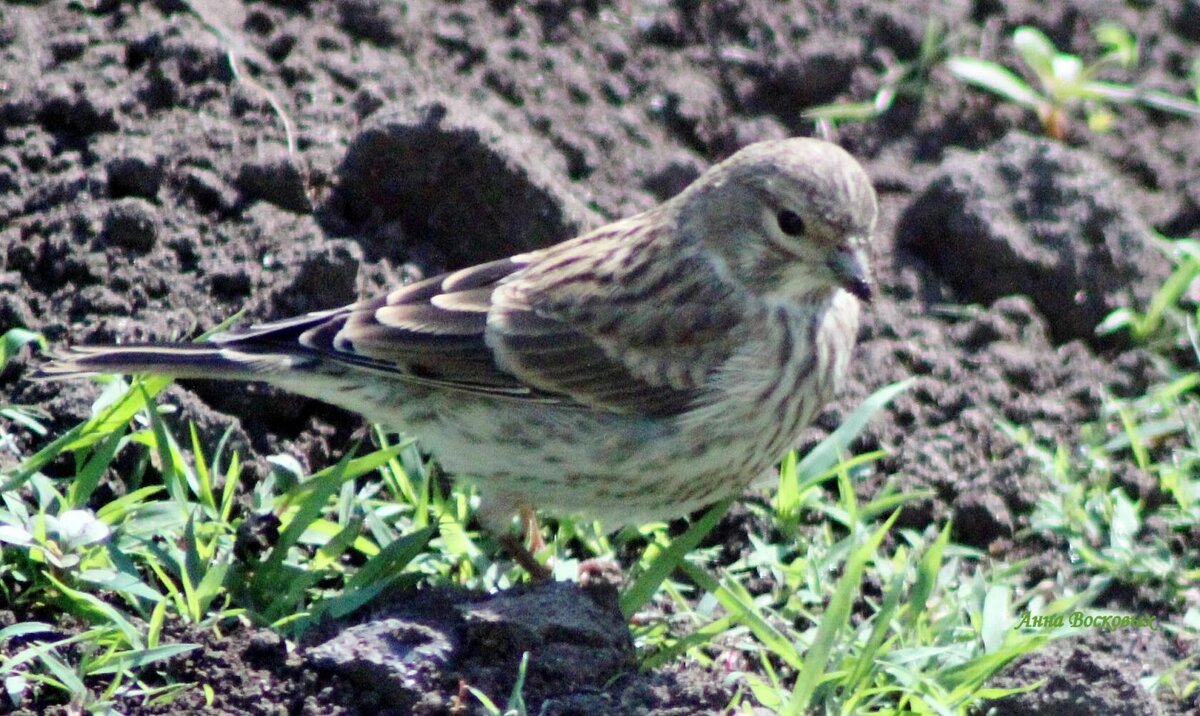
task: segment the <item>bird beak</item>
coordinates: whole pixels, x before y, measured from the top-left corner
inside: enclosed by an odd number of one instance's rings
[[[850,244],[843,244],[834,250],[828,260],[828,265],[843,288],[864,302],[870,302],[873,291],[868,259],[865,251]]]

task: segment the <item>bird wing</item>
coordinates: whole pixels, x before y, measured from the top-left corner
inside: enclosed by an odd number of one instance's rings
[[[262,349],[297,343],[327,359],[428,385],[489,396],[557,403],[604,411],[662,416],[682,413],[701,395],[704,378],[733,350],[732,330],[739,316],[734,293],[698,252],[663,261],[663,247],[651,237],[621,229],[623,223],[548,249],[440,275],[401,288],[379,298],[330,311],[213,336],[213,340],[234,347]]]

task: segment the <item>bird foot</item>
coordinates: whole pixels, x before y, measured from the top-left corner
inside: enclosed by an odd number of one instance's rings
[[[522,539],[513,534],[505,534],[500,536],[499,540],[504,548],[514,560],[520,566],[529,574],[535,583],[545,583],[553,580],[553,573],[548,567],[538,562],[532,551],[526,547]]]

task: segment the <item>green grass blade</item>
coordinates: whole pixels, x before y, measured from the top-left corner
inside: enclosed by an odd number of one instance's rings
[[[678,639],[669,645],[654,652],[640,661],[639,668],[644,672],[650,672],[673,662],[691,649],[707,644],[733,627],[736,622],[732,616],[727,615],[699,627],[694,631]]]
[[[727,498],[712,506],[680,536],[676,538],[652,560],[650,564],[620,596],[620,609],[627,620],[652,599],[662,582],[668,578],[672,572],[684,562],[686,555],[696,548],[703,539],[717,524],[732,504],[734,498]]]
[[[70,587],[51,574],[47,573],[44,576],[62,592],[64,598],[73,603],[72,613],[97,620],[107,620],[105,626],[115,627],[124,637],[128,644],[136,648],[144,648],[144,643],[140,630],[136,627],[122,614],[110,604],[91,594]]]
[[[1020,77],[1011,71],[999,64],[981,59],[963,56],[953,56],[946,61],[947,68],[957,78],[967,83],[991,92],[1027,108],[1038,112],[1049,103]]]
[[[155,605],[148,623],[146,638],[146,643],[148,648],[153,648],[159,645],[169,603],[167,599],[162,599]]]
[[[42,622],[31,621],[27,622],[22,622],[0,629],[0,644],[11,638],[40,633],[52,633],[56,630],[52,625]]]
[[[298,504],[298,509],[289,517],[282,518],[284,523],[280,536],[267,559],[256,574],[256,591],[269,590],[271,584],[278,584],[279,570],[289,550],[298,544],[303,533],[320,515],[327,502],[338,490],[347,473],[347,469],[351,462],[351,454],[349,453],[330,470],[323,471],[290,492],[290,502]]]
[[[122,673],[140,668],[158,661],[166,660],[199,649],[201,645],[186,643],[177,643],[148,648],[117,652],[98,661],[98,665],[88,670],[88,676]]]
[[[804,456],[797,465],[797,470],[802,483],[815,476],[822,475],[836,466],[839,461],[839,456],[846,453],[850,444],[862,431],[873,416],[901,393],[907,390],[915,380],[911,378],[881,388],[868,397],[843,421],[841,425]]]
[[[893,576],[880,607],[872,617],[873,622],[872,631],[865,644],[853,657],[850,667],[850,674],[843,682],[851,689],[861,688],[874,665],[876,657],[888,635],[893,617],[899,612],[901,599],[903,595],[905,583],[906,569],[898,570]]]
[[[681,570],[700,587],[715,597],[735,620],[744,624],[767,649],[797,670],[803,666],[803,660],[795,646],[789,638],[772,625],[742,586],[731,580],[719,582],[705,571],[684,560],[680,565]]]
[[[415,558],[425,547],[434,534],[433,528],[424,528],[395,540],[387,545],[375,556],[370,559],[351,577],[346,586],[347,591],[360,589],[369,584],[386,578],[387,573],[397,574]]]
[[[39,659],[59,682],[61,687],[75,698],[82,699],[86,693],[86,688],[82,680],[76,672],[48,648],[37,655]]]
[[[218,508],[212,488],[211,475],[201,447],[197,430],[194,422],[189,422],[189,429],[198,491],[197,495],[202,505],[209,508],[214,514]]]
[[[175,441],[170,435],[160,414],[150,395],[140,386],[146,406],[146,412],[154,439],[154,447],[159,458],[162,478],[169,495],[182,505],[189,503],[188,482],[194,482],[190,478],[190,471],[183,460]],[[190,491],[194,494],[194,489]]]
[[[219,516],[219,520],[224,524],[230,521],[237,491],[237,486],[240,475],[240,458],[236,450],[231,456],[230,463],[225,473]]]
[[[907,627],[914,627],[917,620],[923,611],[937,583],[938,576],[941,570],[945,549],[949,543],[951,528],[949,520],[939,534],[937,538],[922,557],[917,571],[916,580],[910,594],[904,618]]]
[[[808,710],[818,684],[824,674],[838,632],[848,624],[855,594],[859,588],[865,568],[900,514],[898,510],[859,547],[852,552],[848,559],[834,594],[817,630],[817,634],[808,649],[794,687],[791,701],[783,713],[789,716],[799,716]]]
[[[78,508],[85,506],[88,500],[98,486],[104,474],[112,463],[124,439],[127,426],[122,425],[106,437],[92,454],[82,468],[78,470],[67,492],[67,502],[70,506]]]

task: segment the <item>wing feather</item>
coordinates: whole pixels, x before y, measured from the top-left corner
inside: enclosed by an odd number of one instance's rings
[[[659,416],[680,414],[702,397],[704,379],[732,352],[739,303],[715,268],[693,257],[677,264],[684,273],[673,281],[661,259],[663,237],[633,230],[638,224],[629,221],[542,251],[480,265],[419,281],[376,299],[337,309],[214,336],[220,343],[257,350],[290,344],[330,361],[428,385],[509,399],[546,401],[588,409]],[[606,255],[620,260],[601,261]]]

